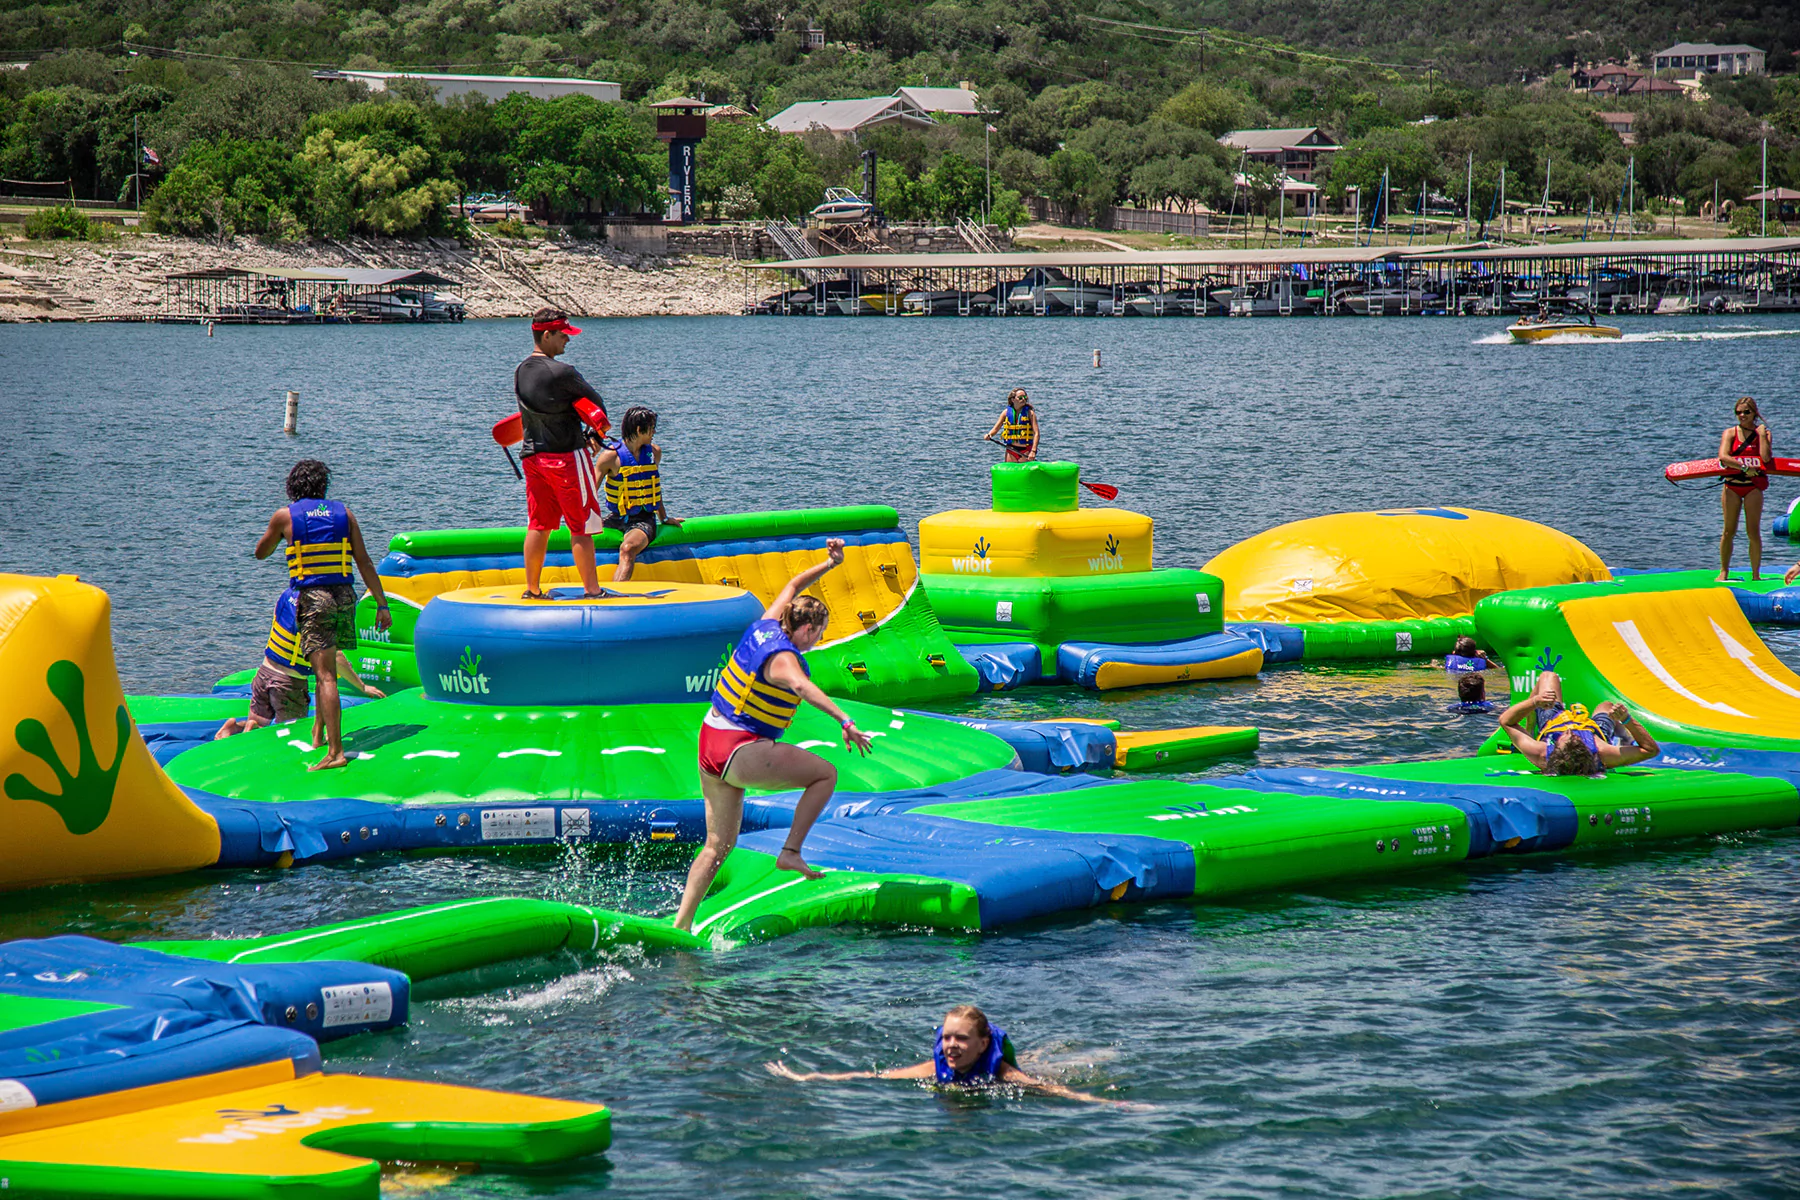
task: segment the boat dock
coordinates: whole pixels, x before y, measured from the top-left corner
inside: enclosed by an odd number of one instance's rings
[[[1480,243],[1451,247],[1302,247],[1266,249],[893,254],[861,253],[743,264],[785,290],[746,297],[745,312],[771,315],[942,316],[1295,316],[1508,315],[1537,310],[1540,303],[1612,314],[1800,312],[1800,238],[1604,241],[1522,245]]]
[[[168,305],[159,321],[180,323],[253,324],[450,323],[463,321],[467,306],[460,297],[436,290],[457,285],[457,281],[423,269],[329,268],[310,270],[215,268],[167,275]]]

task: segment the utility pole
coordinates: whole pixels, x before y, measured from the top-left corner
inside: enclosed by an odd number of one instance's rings
[[[139,114],[134,114],[133,122],[134,130],[134,154],[133,163],[134,209],[141,215],[141,178],[142,154],[139,130]]]

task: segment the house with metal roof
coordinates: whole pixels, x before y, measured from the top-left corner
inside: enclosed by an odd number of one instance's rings
[[[1310,183],[1322,163],[1320,158],[1342,148],[1315,126],[1295,128],[1233,130],[1220,137],[1219,141],[1229,148],[1239,150],[1246,159],[1273,167],[1280,174],[1295,182]]]
[[[958,116],[988,115],[993,111],[982,107],[977,93],[963,84],[956,87],[900,87],[895,94],[909,101],[925,113]]]
[[[1680,43],[1657,53],[1654,57],[1655,70],[1692,70],[1702,73],[1736,75],[1766,73],[1766,51],[1743,44],[1731,45]]]
[[[768,127],[779,133],[801,134],[817,129],[842,137],[854,137],[865,130],[884,125],[894,125],[913,128],[929,128],[936,124],[917,103],[901,95],[855,99],[802,102],[791,105],[767,120]]]

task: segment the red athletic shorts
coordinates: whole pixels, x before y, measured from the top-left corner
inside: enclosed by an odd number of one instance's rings
[[[768,740],[751,731],[733,728],[728,729],[703,721],[700,729],[698,755],[698,763],[701,770],[723,780],[735,753],[743,747],[760,740]]]
[[[597,533],[601,528],[604,517],[599,496],[594,484],[592,458],[585,450],[566,453],[534,453],[523,459],[528,506],[528,526],[532,531],[553,531],[566,522],[572,533]]]

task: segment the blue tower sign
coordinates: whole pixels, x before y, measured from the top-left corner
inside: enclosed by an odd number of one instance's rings
[[[679,98],[656,103],[650,106],[657,111],[657,137],[669,146],[669,195],[665,218],[665,224],[684,224],[695,220],[695,173],[697,144],[705,137],[707,120],[705,114],[706,102],[689,98]]]

